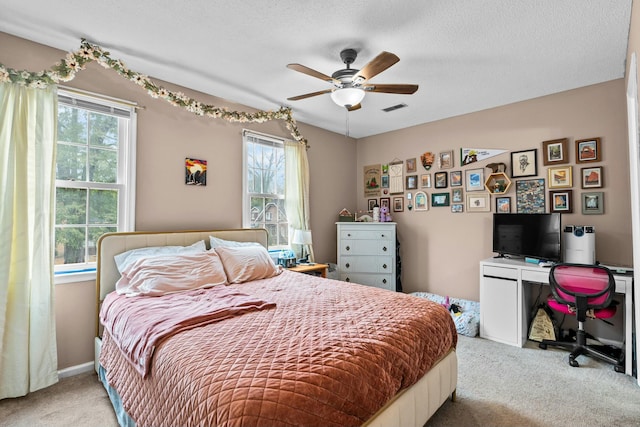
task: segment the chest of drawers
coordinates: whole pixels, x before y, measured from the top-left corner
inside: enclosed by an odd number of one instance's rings
[[[338,222],[337,227],[337,264],[340,280],[373,286],[394,291],[396,290],[396,223],[391,222],[385,223],[358,223]]]

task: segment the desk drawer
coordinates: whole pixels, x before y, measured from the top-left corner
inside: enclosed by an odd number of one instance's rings
[[[482,273],[485,276],[514,280],[517,280],[518,276],[518,270],[514,268],[502,267],[495,266],[489,265],[484,265]]]
[[[549,268],[539,267],[540,271],[534,270],[527,270],[523,269],[521,273],[523,281],[535,282],[540,283],[549,283]]]

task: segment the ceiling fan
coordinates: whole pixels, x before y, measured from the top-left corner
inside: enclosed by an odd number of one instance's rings
[[[370,79],[387,69],[399,61],[399,57],[392,53],[384,51],[359,70],[350,68],[357,56],[357,50],[349,48],[341,51],[340,56],[347,68],[336,71],[329,76],[300,64],[287,64],[288,68],[328,82],[333,84],[333,88],[292,97],[286,99],[293,101],[299,100],[323,94],[330,93],[333,101],[340,106],[344,107],[349,111],[361,109],[361,102],[367,92],[391,93],[400,94],[414,94],[418,89],[418,85],[408,84],[383,84],[367,83]]]

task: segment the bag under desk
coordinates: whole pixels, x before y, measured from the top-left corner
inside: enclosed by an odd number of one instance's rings
[[[515,259],[497,258],[480,261],[480,337],[520,347],[524,346],[528,336],[529,316],[530,310],[528,294],[530,284],[549,284],[549,267],[543,267]],[[625,359],[625,373],[632,376],[633,350],[633,276],[613,273],[616,284],[615,293],[624,297],[623,310],[623,328]]]

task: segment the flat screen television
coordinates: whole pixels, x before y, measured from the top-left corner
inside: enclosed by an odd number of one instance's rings
[[[493,252],[497,253],[499,257],[528,257],[546,261],[561,262],[561,220],[560,213],[516,214],[493,214]]]

